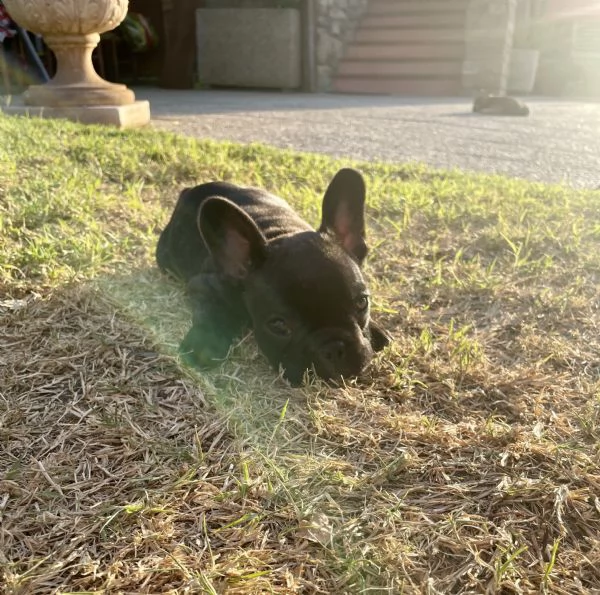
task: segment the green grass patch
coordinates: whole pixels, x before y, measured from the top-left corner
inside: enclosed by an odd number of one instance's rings
[[[589,592],[600,586],[598,480],[600,425],[600,194],[491,176],[432,170],[417,164],[355,163],[260,146],[201,141],[148,130],[130,132],[0,116],[0,583],[6,592],[394,593]],[[367,267],[378,318],[394,333],[395,343],[377,358],[366,376],[336,389],[317,381],[292,389],[269,368],[247,335],[218,369],[203,374],[182,367],[174,353],[190,319],[181,288],[158,274],[153,258],[156,241],[182,188],[216,178],[260,186],[284,197],[313,224],[318,224],[321,196],[337,168],[359,166],[367,180],[370,254]]]

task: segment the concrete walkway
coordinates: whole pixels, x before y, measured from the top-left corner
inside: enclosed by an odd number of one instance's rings
[[[419,99],[395,97],[252,92],[240,91],[173,91],[154,89],[137,89],[136,96],[150,100],[154,126],[197,137],[247,142],[257,141],[271,145],[362,160],[382,160],[394,162],[421,161],[432,166],[498,173],[537,181],[563,182],[576,187],[595,188],[600,187],[600,103],[539,100],[527,100],[531,110],[529,118],[480,116],[470,113],[471,103],[466,99]]]

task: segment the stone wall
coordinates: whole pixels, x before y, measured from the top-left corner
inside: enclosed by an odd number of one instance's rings
[[[360,17],[368,4],[368,0],[313,0],[315,10],[315,33],[314,31],[317,87],[319,91],[328,91],[339,62],[343,55],[344,49],[348,41],[352,38]],[[306,0],[205,0],[205,6],[209,8],[273,8],[282,7],[299,9]]]
[[[540,54],[539,26],[546,21],[543,0],[471,0],[467,9],[465,48],[465,59],[463,65],[463,84],[466,89],[477,91],[484,90],[494,93],[532,93],[535,84]]]
[[[332,79],[335,74],[339,62],[343,55],[346,45],[352,38],[360,18],[367,6],[369,0],[316,0],[316,48],[317,86],[320,91],[327,91],[331,86]]]
[[[509,61],[514,40],[517,4],[517,0],[471,0],[467,9],[465,33],[465,57],[463,65],[463,86],[468,89],[481,90],[501,95],[506,93],[510,65]]]

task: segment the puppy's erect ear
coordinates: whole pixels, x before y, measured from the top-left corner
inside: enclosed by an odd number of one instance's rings
[[[210,197],[204,201],[198,213],[197,224],[203,239],[215,262],[226,275],[236,279],[245,279],[251,269],[260,266],[265,258],[266,240],[253,221],[246,213],[229,200],[221,197]]]
[[[327,188],[322,205],[322,220],[319,232],[331,233],[347,252],[361,264],[367,253],[367,248],[365,240],[365,232],[364,213],[366,192],[364,179],[358,171],[346,168],[340,170],[334,177]]]

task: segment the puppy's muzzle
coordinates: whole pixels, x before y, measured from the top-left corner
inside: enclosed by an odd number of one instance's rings
[[[369,343],[362,337],[350,332],[330,329],[325,332],[321,331],[314,339],[313,348],[315,366],[319,375],[330,378],[340,376],[354,376],[361,373],[372,357],[372,350]]]
[[[320,355],[322,359],[330,364],[332,368],[337,369],[343,366],[346,360],[346,341],[339,339],[335,339],[327,342],[320,348]]]

